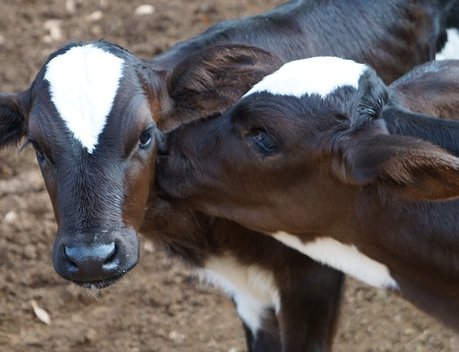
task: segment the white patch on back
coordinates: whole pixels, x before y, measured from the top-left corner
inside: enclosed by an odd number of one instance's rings
[[[60,115],[65,122],[67,127],[88,151],[92,153],[104,128],[108,116],[112,108],[113,102],[117,92],[122,74],[124,60],[91,44],[81,46],[75,46],[64,53],[54,58],[47,64],[45,78],[49,83],[51,99]]]
[[[314,57],[312,58],[298,60],[287,63],[274,73],[265,77],[248,91],[243,97],[259,92],[265,91],[272,94],[281,95],[288,95],[300,98],[305,95],[318,94],[323,98],[338,88],[344,86],[349,86],[357,88],[359,79],[368,66],[336,57]]]
[[[440,53],[436,54],[436,60],[457,59],[459,59],[459,30],[457,29],[448,29],[447,32],[448,39],[444,47]]]
[[[273,237],[290,247],[295,249],[315,260],[319,262],[341,271],[374,287],[398,289],[398,284],[391,276],[387,267],[363,254],[354,246],[344,244],[331,238],[319,238],[312,242],[303,243],[296,236],[283,232],[276,232]]]
[[[262,318],[267,309],[274,308],[277,313],[280,309],[280,299],[278,290],[275,284],[274,278],[272,273],[255,265],[247,266],[240,263],[235,259],[229,255],[213,256],[206,261],[204,269],[199,270],[198,273],[203,280],[223,289],[226,293],[234,299],[237,306],[237,310],[240,317],[255,335],[260,327]]]

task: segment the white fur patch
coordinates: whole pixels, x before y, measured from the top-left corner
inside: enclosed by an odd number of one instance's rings
[[[45,78],[49,83],[51,99],[60,115],[65,122],[67,127],[88,151],[92,153],[104,128],[108,116],[112,108],[113,102],[117,92],[122,74],[124,60],[91,44],[81,46],[75,46],[64,53],[54,58],[47,64]]]
[[[312,58],[298,60],[287,63],[274,73],[265,77],[243,96],[265,91],[272,94],[294,96],[299,98],[305,95],[318,94],[323,98],[338,88],[344,86],[351,86],[357,89],[359,79],[368,66],[336,57],[314,57]]]
[[[457,29],[448,29],[447,32],[448,39],[444,47],[441,52],[436,55],[436,60],[455,59],[459,59],[459,30]]]
[[[398,289],[398,284],[391,276],[387,267],[363,254],[354,246],[344,244],[331,238],[319,238],[312,242],[303,243],[296,236],[283,232],[277,232],[272,236],[286,245],[295,249],[315,260],[319,262],[341,271],[370,285],[376,287]]]
[[[209,258],[205,264],[205,268],[198,271],[198,275],[205,281],[209,282],[222,289],[235,300],[239,316],[251,330],[254,336],[260,327],[262,318],[268,308],[274,308],[277,313],[280,309],[280,297],[272,273],[261,268],[255,265],[247,266],[243,265],[229,255],[223,256],[214,256]]]

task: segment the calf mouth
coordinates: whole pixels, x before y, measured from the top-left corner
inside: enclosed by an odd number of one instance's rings
[[[136,262],[133,266],[126,270],[125,270],[117,275],[111,277],[107,279],[98,280],[92,281],[81,281],[71,280],[72,282],[81,287],[87,289],[96,289],[98,290],[106,288],[114,284],[135,267],[137,263]]]

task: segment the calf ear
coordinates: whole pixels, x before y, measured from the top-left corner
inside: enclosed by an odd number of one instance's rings
[[[170,130],[181,124],[220,113],[227,109],[238,100],[256,83],[264,77],[278,69],[282,64],[281,60],[276,56],[259,48],[241,45],[219,45],[201,50],[188,57],[175,67],[168,79],[168,91],[170,99],[170,110],[162,114],[159,124],[164,131]]]
[[[382,114],[384,106],[387,104],[389,98],[388,89],[384,83],[371,68],[368,68],[362,75],[359,80],[357,92],[354,99],[352,108],[351,127],[352,130],[357,130],[380,118]]]
[[[406,199],[415,200],[442,200],[459,197],[459,159],[440,148],[424,141],[408,137],[393,135],[379,135],[369,138],[356,138],[340,157],[341,161],[339,169],[335,169],[342,180],[351,184],[363,186],[375,183],[389,188],[391,192],[395,192]]]
[[[0,148],[9,145],[17,143],[26,134],[26,118],[21,107],[21,103],[24,93],[19,95],[6,94],[0,93]]]

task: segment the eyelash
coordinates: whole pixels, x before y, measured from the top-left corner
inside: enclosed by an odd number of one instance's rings
[[[34,149],[36,154],[37,160],[40,164],[47,160],[47,158],[43,152],[39,144],[29,137],[28,137],[24,143],[20,146],[20,152],[24,149],[30,145],[32,145]]]
[[[254,129],[249,135],[251,142],[257,150],[257,151],[265,156],[270,156],[275,154],[279,152],[279,147],[271,135],[262,129]]]

